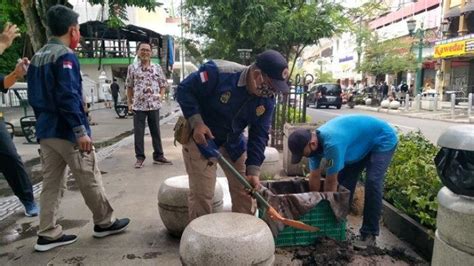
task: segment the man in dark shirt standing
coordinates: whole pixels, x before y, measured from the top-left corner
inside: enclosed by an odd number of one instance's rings
[[[116,107],[118,102],[118,97],[120,88],[116,81],[117,81],[114,77],[113,79],[113,83],[110,85],[112,97],[114,102],[114,107]]]

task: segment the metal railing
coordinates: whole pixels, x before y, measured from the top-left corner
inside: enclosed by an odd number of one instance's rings
[[[271,140],[270,145],[280,150],[283,150],[284,127],[285,123],[295,124],[296,123],[304,123],[308,122],[306,113],[308,93],[308,86],[314,79],[312,75],[307,74],[302,81],[300,74],[295,77],[295,85],[290,87],[289,93],[285,94],[276,94],[276,104],[273,116],[272,126],[270,134],[271,134]]]

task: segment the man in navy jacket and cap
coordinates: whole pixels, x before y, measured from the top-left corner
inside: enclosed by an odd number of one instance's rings
[[[216,163],[203,156],[200,151],[198,145],[202,147],[207,145],[207,141],[212,139],[226,159],[255,187],[259,186],[260,167],[264,159],[264,152],[267,142],[275,101],[274,94],[281,92],[286,93],[289,89],[287,82],[289,73],[287,60],[278,52],[273,50],[268,50],[256,56],[256,62],[248,67],[232,62],[221,60],[210,61],[201,66],[199,70],[189,75],[177,88],[177,99],[186,118],[193,132],[187,143],[183,145],[183,155],[187,172],[189,176],[189,214],[190,220],[212,212],[212,207],[217,167]],[[235,177],[228,170],[224,170],[228,179],[232,203],[232,211],[243,213],[253,214],[256,208],[252,199]],[[248,126],[248,139],[244,137],[243,132]]]

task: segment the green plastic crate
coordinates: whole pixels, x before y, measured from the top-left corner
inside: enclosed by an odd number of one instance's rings
[[[310,232],[297,229],[287,226],[280,232],[275,240],[276,247],[301,246],[312,245],[317,237],[326,236],[341,241],[346,240],[346,220],[341,221],[337,221],[328,201],[326,200],[323,200],[298,220],[310,225],[320,227],[319,232]]]

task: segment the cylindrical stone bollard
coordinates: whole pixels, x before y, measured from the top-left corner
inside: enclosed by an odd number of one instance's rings
[[[399,102],[395,100],[389,103],[389,108],[392,109],[397,110],[400,106],[400,102]]]
[[[199,217],[191,222],[186,228],[182,236],[179,250],[181,261],[183,265],[204,265],[208,266],[233,265],[272,265],[274,261],[274,256],[275,248],[273,236],[268,226],[263,220],[247,214],[235,213],[216,213]]]
[[[261,166],[261,176],[264,175],[269,175],[273,176],[280,172],[281,168],[280,163],[279,165],[280,156],[278,150],[275,148],[266,146],[264,154],[265,158],[265,159]]]
[[[189,222],[188,213],[189,180],[187,175],[183,175],[167,178],[161,185],[158,194],[158,206],[160,217],[170,234],[177,237],[181,236],[182,233]],[[221,212],[223,209],[223,190],[220,184],[216,182],[213,200],[213,212]]]
[[[370,106],[372,103],[372,99],[370,98],[366,98],[365,101],[365,105]]]
[[[389,108],[390,102],[389,100],[383,100],[380,105],[382,108]]]
[[[474,230],[471,228],[474,223],[474,198],[465,196],[461,196],[454,193],[446,187],[443,187],[438,194],[438,202],[439,200],[437,219],[437,227],[432,261],[432,265],[474,265]]]

